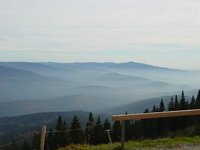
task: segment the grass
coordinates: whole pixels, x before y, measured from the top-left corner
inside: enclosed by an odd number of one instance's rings
[[[166,138],[162,139],[152,140],[136,141],[129,141],[125,143],[125,150],[133,150],[147,148],[171,148],[176,146],[187,145],[199,144],[200,146],[200,136],[197,136],[193,137],[189,137],[171,138]],[[76,145],[72,144],[64,148],[60,148],[59,150],[96,150],[120,150],[121,148],[121,143],[114,143],[112,144],[103,144],[95,146],[85,145],[87,144],[81,145]]]

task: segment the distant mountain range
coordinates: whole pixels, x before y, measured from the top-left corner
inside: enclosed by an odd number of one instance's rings
[[[48,93],[49,93],[53,94],[55,90],[68,86],[69,82],[65,80],[60,79],[51,77],[46,77],[33,72],[14,68],[2,66],[0,66],[0,101],[2,102],[14,100],[25,99],[30,99],[34,97],[35,99],[45,97],[43,98],[47,97]]]
[[[105,112],[105,110],[109,110],[142,100],[165,95],[171,95],[175,93],[180,93],[180,91],[196,91],[199,89],[200,81],[200,71],[189,71],[166,68],[133,62],[121,63],[114,63],[110,62],[106,63],[97,63],[93,62],[85,63],[38,63],[16,62],[0,62],[0,116],[14,116],[40,112],[59,111],[69,111],[78,110],[100,112]]]

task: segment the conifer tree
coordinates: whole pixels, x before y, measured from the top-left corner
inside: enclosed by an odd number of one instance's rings
[[[159,111],[161,112],[165,111],[165,106],[163,100],[162,98],[159,106]]]
[[[72,142],[76,144],[81,143],[85,142],[84,141],[84,134],[81,128],[80,122],[79,121],[76,115],[75,115],[71,123],[70,130],[71,130],[70,132],[70,136],[72,140]]]
[[[145,110],[143,113],[149,113],[150,112],[148,108],[146,109]]]
[[[114,142],[119,142],[121,139],[121,128],[120,121],[115,121],[113,126],[112,129],[112,133],[111,131],[112,135],[112,138]]]
[[[189,107],[191,109],[195,109],[196,108],[195,104],[196,106],[196,101],[194,96],[193,94]]]
[[[174,122],[176,118],[172,118],[170,117],[165,119],[166,121],[166,122],[168,129],[172,131],[173,129],[174,131]],[[176,110],[175,105],[175,103],[172,95],[170,102],[168,104],[168,109],[166,110],[171,111],[172,111]]]
[[[130,120],[125,120],[125,140],[127,141],[131,139],[131,125]],[[126,110],[125,114],[127,115],[128,114]]]
[[[199,109],[200,109],[200,91],[199,89],[196,99],[196,108]],[[197,116],[196,117],[197,123],[200,124],[200,115],[199,115]]]
[[[156,106],[155,107],[155,103],[152,110],[152,112],[159,112],[159,108]]]
[[[93,115],[91,112],[89,113],[88,122],[86,124],[85,134],[86,138],[86,142],[90,144],[90,141],[93,135],[91,134],[94,132],[92,132],[94,120]]]
[[[96,124],[93,130],[93,138],[91,140],[93,145],[94,144],[95,145],[103,143],[103,131],[104,133],[102,126],[101,121],[99,116],[98,116]]]
[[[171,100],[168,104],[168,111],[174,111],[175,109],[175,104],[173,99],[173,95],[171,98]]]
[[[70,139],[69,133],[67,131],[67,125],[65,121],[63,121],[61,116],[59,116],[57,121],[56,130],[57,131],[55,135],[55,144],[57,147],[57,148],[66,146],[66,145],[70,144],[71,140]]]
[[[144,132],[143,137],[148,138],[150,138],[151,134],[150,136],[151,132],[151,129],[152,131],[151,126],[152,119],[142,119],[141,122],[143,126],[144,130],[143,128]],[[146,110],[142,113],[149,113],[150,112],[149,109],[144,109]],[[155,104],[152,110],[155,111],[156,111],[157,107],[156,109]],[[137,121],[136,123],[138,123]]]
[[[178,97],[179,96],[175,95],[175,110],[179,110],[180,106],[178,99]]]
[[[89,114],[88,121],[92,122],[93,124],[94,120],[93,115],[91,111]]]
[[[9,150],[18,150],[19,149],[16,143],[15,144],[15,140],[13,140],[11,146],[10,144]]]
[[[145,132],[143,124],[141,120],[135,120],[132,124],[132,129],[131,127],[133,135],[133,136],[135,140],[142,140],[143,139],[145,135],[144,134]]]
[[[106,119],[104,125],[103,123],[103,128],[104,130],[111,129],[111,126],[108,120],[109,119]]]
[[[193,94],[191,101],[189,105],[189,109],[195,109],[196,106],[195,105],[196,101],[194,97],[194,96]],[[188,119],[188,125],[191,125],[195,124],[196,120],[195,122],[195,116],[189,116]]]
[[[185,99],[184,92],[183,90],[181,94],[180,106],[180,110],[186,110],[188,108],[188,104]],[[180,124],[182,125],[179,127],[183,129],[187,127],[188,123],[188,116],[183,116],[185,117],[179,117],[180,119]]]
[[[25,141],[22,146],[22,150],[31,150],[30,145]]]
[[[187,109],[187,105],[184,94],[184,91],[182,91],[180,103],[180,110],[186,110]]]
[[[71,138],[69,132],[67,131],[68,129],[66,121],[64,119],[63,126],[63,131],[65,132],[62,132],[63,136],[63,144],[65,145],[69,145],[71,142]]]
[[[59,116],[57,121],[56,130],[57,131],[55,135],[55,140],[57,148],[64,146],[62,142],[63,136],[61,133],[61,132],[63,129],[63,123],[62,118],[63,117]]]
[[[157,134],[157,119],[149,119],[149,124],[150,122],[149,129],[149,136],[148,137],[152,139],[155,139]]]
[[[158,118],[157,121],[157,131],[158,135],[162,137],[163,136],[165,135],[163,135],[165,128],[166,130],[166,118]],[[159,112],[161,112],[165,111],[165,106],[162,98],[161,101],[159,105]]]
[[[32,149],[34,149],[39,150],[40,148],[40,144],[41,134],[38,134],[34,133],[34,135],[32,143]]]
[[[172,125],[170,129],[173,131],[177,131],[175,130],[180,129],[181,122],[180,121],[180,117],[174,117],[176,118],[171,118],[173,126]],[[180,108],[180,104],[178,98],[177,94],[176,96],[175,94],[175,103],[174,101],[175,110],[179,110]]]
[[[196,102],[196,108],[199,109],[200,107],[200,90],[199,90],[197,95]]]
[[[57,149],[56,148],[55,137],[52,131],[52,129],[51,127],[47,136],[47,139],[46,140],[48,149],[53,150]]]
[[[63,117],[59,116],[57,122],[56,129],[57,131],[61,131],[63,127],[63,123],[62,118]]]
[[[106,132],[111,132],[107,130],[111,130],[111,126],[108,120],[109,119],[106,119],[104,124],[103,125],[103,132],[104,130],[103,139],[103,143],[109,143],[110,142],[108,137],[108,133]]]

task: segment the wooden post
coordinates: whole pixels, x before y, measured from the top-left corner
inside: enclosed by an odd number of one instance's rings
[[[124,150],[125,136],[125,120],[122,120],[121,133],[121,149]]]
[[[112,118],[113,121],[127,120],[144,119],[160,118],[169,117],[185,116],[196,115],[200,115],[200,109],[193,109],[189,110],[185,110],[175,111],[162,112],[146,113],[133,114],[125,115],[113,115]]]
[[[46,131],[46,126],[42,126],[41,140],[40,149],[40,150],[44,150],[45,137]]]

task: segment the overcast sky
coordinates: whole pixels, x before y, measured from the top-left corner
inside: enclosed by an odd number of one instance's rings
[[[125,62],[132,61],[173,68],[186,69],[200,69],[200,0],[0,0],[0,61],[20,61],[43,62],[50,62],[54,61],[59,62]]]

